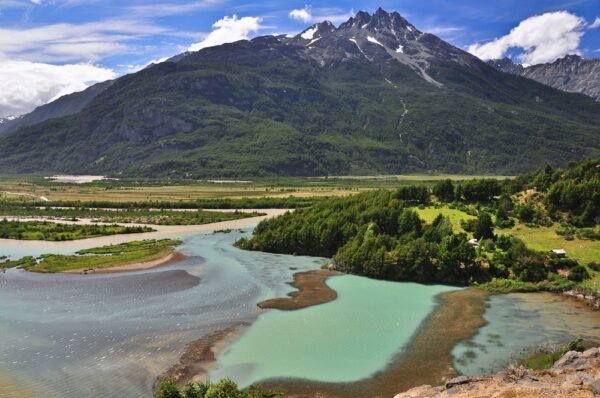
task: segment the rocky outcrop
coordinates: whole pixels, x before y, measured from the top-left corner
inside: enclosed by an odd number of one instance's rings
[[[521,398],[554,397],[587,398],[600,396],[600,348],[593,348],[582,353],[574,351],[570,351],[557,361],[551,369],[538,371],[529,370],[522,367],[512,367],[493,376],[486,377],[460,376],[450,380],[443,386],[438,387],[426,386],[417,387],[403,393],[397,394],[394,398],[441,398],[450,397],[454,398],[481,397],[517,397]]]
[[[501,71],[525,77],[564,91],[584,94],[594,98],[600,101],[600,59],[585,59],[575,55],[568,55],[563,58],[557,60],[551,63],[541,64],[525,67],[519,64],[515,64],[511,59],[507,58],[488,61],[488,64]]]

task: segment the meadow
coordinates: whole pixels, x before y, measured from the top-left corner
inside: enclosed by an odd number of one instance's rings
[[[438,175],[417,174],[413,175],[387,176],[321,177],[299,177],[261,178],[226,180],[149,180],[139,179],[105,180],[82,184],[54,182],[40,177],[0,177],[0,197],[26,200],[71,201],[102,201],[125,202],[161,201],[188,201],[202,199],[214,199],[269,198],[341,196],[379,188],[394,188],[405,185],[422,184],[431,186],[441,179],[449,178],[456,181],[474,178],[479,176],[453,175]],[[508,178],[503,175],[492,178]]]

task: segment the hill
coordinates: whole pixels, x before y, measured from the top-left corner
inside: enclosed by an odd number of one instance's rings
[[[486,288],[492,290],[562,290],[588,279],[600,269],[594,261],[597,257],[598,226],[600,222],[600,159],[571,164],[566,170],[555,170],[550,167],[512,180],[477,179],[454,183],[449,180],[438,182],[431,191],[425,186],[411,186],[390,190],[371,191],[347,197],[326,199],[310,207],[263,221],[255,228],[252,239],[243,238],[236,244],[243,249],[280,253],[332,257],[331,269],[381,279],[427,283],[462,284],[489,283]],[[517,235],[521,229],[547,227],[561,225],[553,233],[563,235],[565,243],[579,237],[578,246],[595,247],[596,255],[584,260],[549,251],[559,247],[551,247],[541,251],[532,249]],[[456,212],[464,216],[462,220],[455,220]],[[517,222],[519,228],[511,229]]]
[[[600,155],[600,105],[586,96],[566,93],[524,78],[499,72],[478,59],[430,34],[422,33],[397,13],[388,13],[380,9],[372,15],[362,11],[338,27],[328,22],[314,25],[295,37],[269,36],[203,49],[119,78],[77,113],[23,128],[0,139],[0,168],[6,173],[76,173],[197,178],[211,176],[395,174],[418,171],[511,174],[527,171],[550,162],[559,167],[568,161]]]

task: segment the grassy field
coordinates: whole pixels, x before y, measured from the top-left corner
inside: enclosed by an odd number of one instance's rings
[[[543,252],[547,252],[553,249],[565,249],[569,258],[577,259],[581,264],[586,265],[592,262],[600,263],[600,241],[588,240],[580,239],[576,237],[572,240],[567,240],[562,236],[556,233],[559,226],[556,224],[550,227],[532,227],[518,222],[513,228],[507,229],[496,229],[494,233],[498,234],[514,236],[522,240],[529,248]],[[423,220],[428,223],[432,222],[438,214],[449,217],[456,232],[463,231],[460,224],[461,220],[467,220],[477,218],[460,210],[452,209],[445,206],[439,208],[429,207],[422,209],[416,209]],[[591,278],[581,283],[582,287],[591,289],[600,292],[600,272],[595,272],[589,269]]]
[[[148,227],[136,226],[104,225],[63,224],[48,222],[33,221],[25,222],[1,220],[0,223],[0,239],[32,240],[60,241],[84,239],[96,237],[120,234],[125,234],[151,232],[156,230]]]
[[[83,270],[105,268],[128,265],[152,261],[163,258],[173,252],[182,241],[165,239],[163,240],[149,240],[129,242],[121,244],[101,247],[79,251],[76,255],[43,255],[37,260],[31,257],[27,257],[19,260],[1,264],[7,268],[19,266],[29,271],[43,273],[53,273],[83,269]]]
[[[461,225],[461,221],[465,220],[476,219],[476,217],[468,214],[460,210],[454,209],[445,206],[438,208],[433,207],[429,207],[422,209],[416,209],[421,219],[422,219],[429,224],[433,222],[436,217],[440,214],[449,218],[452,224],[453,228],[455,232],[465,232]]]
[[[89,219],[94,222],[109,223],[128,223],[162,225],[198,225],[246,218],[259,216],[264,213],[250,212],[229,212],[196,210],[190,211],[133,209],[117,210],[86,208],[64,208],[36,207],[32,206],[22,207],[10,202],[0,202],[0,217],[38,217],[50,219],[70,220]]]
[[[578,259],[581,263],[586,264],[592,261],[596,262],[600,262],[600,241],[586,240],[575,238],[569,241],[556,233],[557,226],[547,227],[530,227],[520,223],[511,229],[502,230],[497,230],[497,233],[512,235],[521,239],[532,249],[540,251],[547,251],[561,248],[566,250],[568,257]]]
[[[54,182],[38,177],[28,177],[0,178],[0,196],[30,200],[47,199],[51,201],[99,201],[103,200],[120,202],[169,200],[170,201],[206,199],[269,197],[286,197],[337,196],[351,194],[370,189],[385,188],[396,188],[403,185],[421,184],[432,185],[440,179],[449,178],[455,180],[463,180],[482,176],[446,175],[404,175],[402,176],[378,176],[282,178],[262,178],[230,181],[224,180],[194,181],[142,180],[109,180],[83,184],[62,183]],[[507,178],[502,175],[494,178]]]
[[[557,226],[547,227],[529,227],[522,224],[518,224],[511,229],[503,230],[498,230],[497,233],[513,235],[523,240],[530,248],[541,251],[547,251],[560,248],[565,250],[569,258],[577,259],[581,264],[586,265],[592,262],[600,263],[600,241],[588,240],[580,239],[576,237],[573,240],[569,241],[556,233]],[[585,288],[589,288],[600,293],[600,272],[595,272],[588,269],[591,278],[582,282],[581,286]]]

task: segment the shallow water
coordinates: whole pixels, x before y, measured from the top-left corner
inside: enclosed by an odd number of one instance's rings
[[[184,261],[167,267],[127,274],[79,275],[46,275],[10,270],[0,276],[0,376],[0,397],[23,397],[22,388],[33,391],[32,396],[63,397],[132,397],[149,396],[155,378],[178,359],[187,343],[216,329],[253,321],[261,311],[255,304],[264,299],[285,294],[292,289],[287,283],[295,272],[318,268],[324,263],[323,259],[287,256],[242,251],[232,247],[232,242],[243,234],[200,234],[186,238],[182,251],[190,257]],[[9,248],[0,243],[0,252],[15,252]]]
[[[528,356],[537,348],[547,345],[562,345],[574,338],[580,336],[593,343],[600,344],[600,312],[592,310],[584,304],[568,298],[548,293],[523,294],[494,295],[490,297],[489,307],[483,317],[488,323],[472,338],[457,345],[453,351],[455,368],[462,373],[471,375],[494,373],[504,368],[510,363]]]
[[[338,292],[338,299],[325,304],[296,311],[271,311],[263,314],[245,334],[219,356],[217,368],[210,373],[214,380],[229,376],[244,386],[270,378],[303,378],[316,381],[335,382],[345,382],[363,379],[384,368],[396,353],[406,346],[423,321],[436,305],[435,295],[457,289],[446,286],[428,286],[411,283],[393,283],[346,275],[330,278],[326,284]]]
[[[323,305],[290,312],[257,309],[256,303],[269,298],[280,297],[293,289],[288,284],[295,272],[319,268],[326,259],[242,251],[231,246],[236,239],[247,233],[201,234],[184,237],[183,252],[189,256],[186,260],[166,267],[126,274],[78,275],[44,275],[12,270],[0,275],[0,397],[150,397],[154,379],[177,360],[188,343],[217,329],[257,321],[236,341],[222,353],[211,377],[231,376],[240,384],[277,377],[291,377],[325,381],[352,381],[364,378],[381,369],[405,346],[435,305],[435,295],[453,288],[370,280],[353,276],[332,277],[327,283],[338,292],[339,299]],[[477,373],[502,366],[531,346],[553,340],[563,342],[578,334],[591,339],[600,337],[599,315],[568,301],[548,295],[499,295],[492,297],[485,316],[489,323],[474,337],[454,348],[456,368],[465,373]],[[18,256],[22,250],[0,240],[0,252]],[[81,241],[54,251],[67,253],[89,246],[90,242]]]

